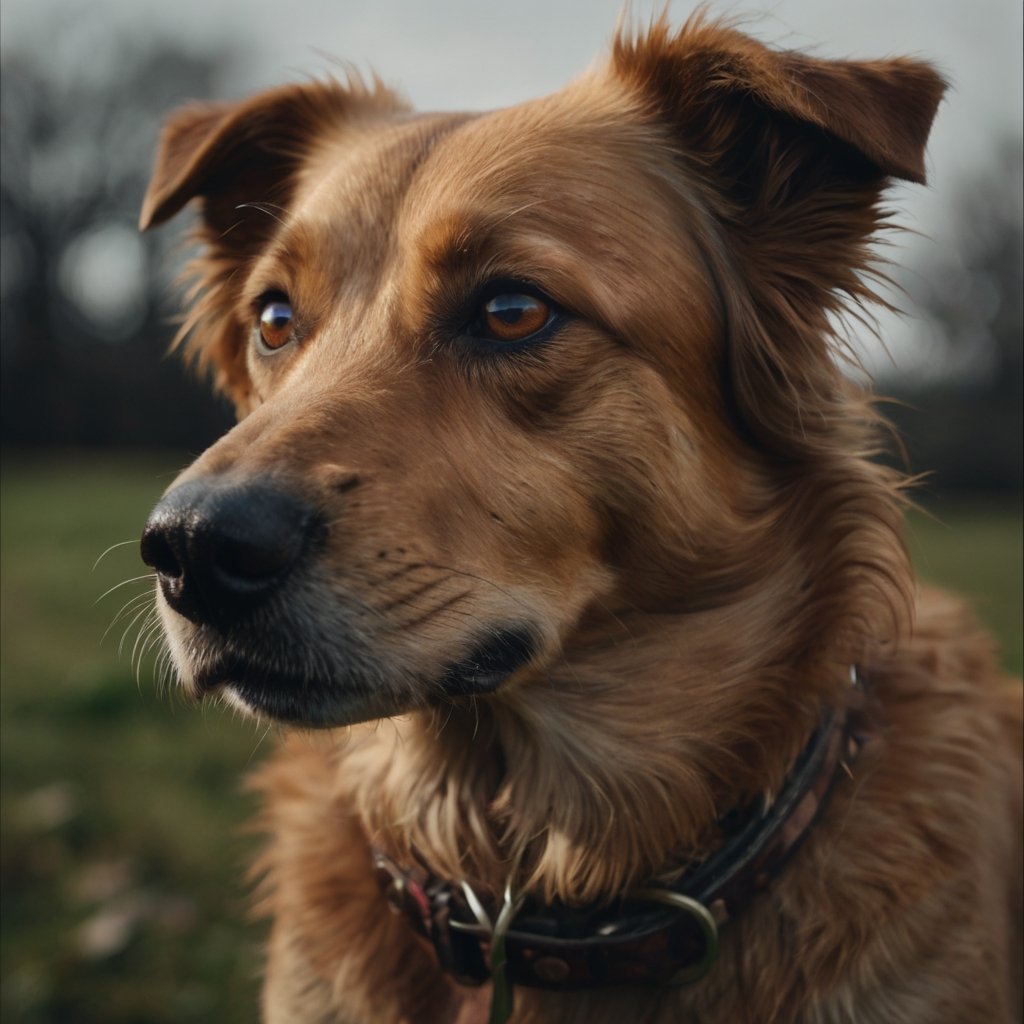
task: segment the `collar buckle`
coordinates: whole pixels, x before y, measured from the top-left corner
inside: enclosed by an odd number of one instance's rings
[[[667,980],[667,984],[673,986],[684,986],[697,981],[707,973],[717,959],[719,950],[718,933],[718,924],[710,910],[701,902],[682,893],[666,888],[651,887],[634,890],[629,897],[631,901],[660,903],[676,909],[688,915],[703,938],[704,946],[703,954],[683,966]]]

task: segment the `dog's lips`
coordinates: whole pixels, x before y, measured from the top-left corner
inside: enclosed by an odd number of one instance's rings
[[[284,723],[310,727],[337,727],[407,713],[425,705],[431,692],[451,698],[491,694],[534,657],[538,646],[531,630],[517,626],[496,629],[467,656],[446,666],[439,680],[432,686],[423,686],[420,696],[407,690],[403,695],[378,680],[376,684],[354,673],[342,678],[313,675],[285,665],[266,665],[257,660],[226,654],[209,662],[193,675],[193,688],[198,697],[221,694],[232,704]]]
[[[287,669],[271,668],[239,658],[225,657],[207,667],[193,679],[199,697],[221,693],[229,702],[254,714],[267,717],[283,723],[312,728],[332,728],[389,717],[410,710],[409,702],[399,702],[393,693],[305,674]]]

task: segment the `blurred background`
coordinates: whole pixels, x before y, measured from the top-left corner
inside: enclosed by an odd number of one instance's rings
[[[226,97],[333,69],[340,59],[377,72],[422,108],[473,109],[504,105],[556,89],[605,52],[621,0],[521,0],[517,3],[293,0],[286,5],[234,0],[96,0],[88,5],[50,0],[4,0],[0,13],[2,190],[0,194],[0,327],[2,331],[2,991],[0,1013],[6,1022],[254,1021],[261,927],[245,923],[246,864],[253,840],[239,830],[251,807],[240,780],[274,740],[214,708],[189,711],[155,685],[147,615],[151,598],[135,542],[150,506],[179,469],[229,425],[229,412],[165,355],[177,310],[173,281],[185,257],[181,239],[188,218],[143,238],[134,229],[161,120],[185,99]],[[1018,0],[861,0],[856,4],[798,0],[746,5],[711,3],[712,12],[747,15],[747,29],[770,43],[837,57],[911,53],[934,60],[953,83],[929,147],[930,188],[898,187],[891,202],[910,233],[890,241],[896,312],[880,317],[885,346],[863,338],[863,358],[883,390],[901,401],[891,407],[915,471],[929,471],[910,530],[921,575],[965,591],[1000,637],[1007,667],[1021,669],[1022,93],[1021,6]],[[646,20],[653,4],[635,1],[633,16]],[[690,7],[677,2],[672,17],[682,21]]]

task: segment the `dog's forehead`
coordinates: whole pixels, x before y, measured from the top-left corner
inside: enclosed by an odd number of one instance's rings
[[[612,90],[568,88],[545,98],[490,112],[408,114],[343,123],[316,142],[299,171],[292,220],[306,230],[319,224],[332,233],[392,232],[398,226],[409,239],[440,218],[469,215],[475,223],[506,221],[534,205],[549,207],[555,200],[590,203],[604,191],[620,194],[624,178],[640,171],[634,155],[650,150],[650,141],[630,105]]]
[[[297,174],[295,200],[292,211],[292,222],[308,230],[320,224],[335,232],[346,227],[341,221],[351,221],[351,228],[381,228],[391,222],[418,169],[440,138],[454,130],[468,118],[466,114],[422,114],[344,122],[322,136],[311,148]]]
[[[402,214],[413,231],[438,213],[462,213],[471,209],[478,220],[490,217],[505,222],[534,207],[544,207],[543,219],[550,222],[551,207],[558,202],[592,202],[611,178],[618,178],[617,191],[641,170],[635,156],[648,149],[648,134],[621,93],[595,88],[570,87],[550,96],[479,115],[436,140],[410,184]]]
[[[295,175],[292,202],[272,243],[265,249],[248,277],[246,301],[251,301],[285,267],[319,281],[325,288],[334,288],[342,279],[349,288],[363,289],[377,280],[394,250],[394,224],[413,177],[439,139],[466,121],[468,114],[402,114],[342,120],[313,139]]]

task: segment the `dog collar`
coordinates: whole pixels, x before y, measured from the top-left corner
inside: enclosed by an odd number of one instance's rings
[[[467,883],[455,884],[433,874],[423,862],[403,868],[377,847],[371,848],[374,864],[392,910],[405,916],[417,932],[432,943],[440,966],[463,985],[481,985],[492,978],[492,967],[501,968],[501,984],[559,990],[601,987],[629,983],[686,985],[705,975],[717,956],[719,927],[735,916],[775,877],[814,825],[836,780],[856,758],[864,741],[852,723],[850,710],[863,699],[864,684],[856,669],[850,669],[854,698],[827,713],[796,761],[780,792],[772,802],[762,798],[745,811],[728,815],[719,825],[727,838],[711,857],[690,869],[672,884],[653,882],[616,899],[575,908],[561,903],[538,905],[529,900],[514,900],[508,891],[494,918]]]

